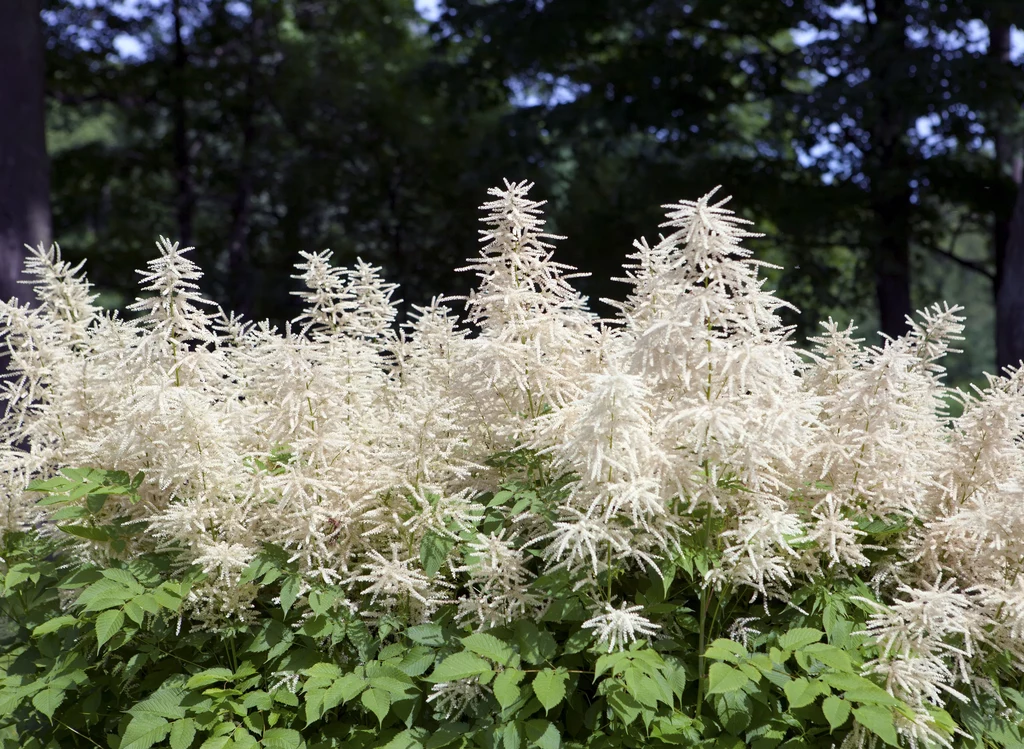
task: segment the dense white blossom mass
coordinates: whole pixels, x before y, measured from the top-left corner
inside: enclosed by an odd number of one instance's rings
[[[398,606],[424,621],[442,604],[454,602],[463,621],[483,629],[537,613],[548,603],[529,588],[536,569],[566,571],[595,601],[589,626],[609,649],[658,632],[657,615],[607,597],[597,578],[612,565],[658,569],[709,517],[724,518],[721,563],[707,573],[707,584],[746,587],[753,595],[784,598],[796,580],[856,572],[890,594],[868,629],[885,647],[870,669],[912,705],[938,704],[971,678],[971,663],[989,647],[1024,661],[1024,373],[1015,369],[972,394],[948,391],[939,362],[963,329],[957,307],[936,306],[920,314],[907,336],[864,348],[853,331],[828,320],[810,352],[798,352],[776,312],[785,304],[766,289],[743,239],[754,235],[712,195],[667,206],[666,233],[653,244],[638,240],[624,279],[632,290],[613,320],[600,320],[570,283],[572,269],[553,261],[551,241],[527,184],[506,183],[484,207],[483,249],[468,267],[480,280],[466,303],[466,325],[442,298],[414,311],[411,323],[396,329],[395,288],[364,262],[348,270],[331,266],[329,252],[303,254],[296,270],[306,311],[283,330],[226,315],[198,293],[199,270],[178,245],[161,239],[130,319],[100,310],[80,269],[62,260],[58,249],[36,249],[28,262],[39,304],[0,303],[12,375],[3,382],[0,446],[0,530],[47,527],[48,516],[27,484],[72,465],[145,473],[139,504],[113,499],[103,511],[149,524],[123,551],[85,539],[73,550],[85,560],[174,548],[209,574],[188,603],[197,621],[246,616],[255,587],[236,583],[264,543],[285,548],[308,581],[343,585],[354,608],[374,617]],[[497,488],[489,456],[524,448],[548,457],[552,475],[571,477],[556,517],[541,517],[528,507],[500,532],[477,532],[484,494]],[[897,563],[875,570],[858,518],[903,518]],[[426,534],[449,539],[454,550],[434,575],[423,569],[419,551]],[[963,400],[963,415],[951,420],[945,411],[949,396]]]

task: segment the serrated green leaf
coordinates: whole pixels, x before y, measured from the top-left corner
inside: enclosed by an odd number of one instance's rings
[[[292,729],[282,728],[272,728],[263,733],[260,744],[267,749],[298,749],[303,743],[301,735],[298,731]]]
[[[66,694],[64,690],[52,688],[47,688],[35,694],[32,699],[32,703],[35,708],[52,720],[55,711],[65,699]]]
[[[437,730],[432,733],[425,743],[425,749],[440,749],[452,743],[461,737],[466,735],[469,730],[469,726],[464,723],[448,723],[440,725]]]
[[[428,735],[425,729],[421,728],[409,728],[400,732],[384,745],[380,749],[423,749],[423,741]]]
[[[280,599],[283,611],[287,614],[297,599],[301,588],[302,581],[300,576],[296,575],[288,575],[285,579],[281,586]]]
[[[521,721],[514,721],[506,724],[502,730],[502,741],[503,749],[520,749],[522,743],[523,733],[523,727]]]
[[[839,728],[845,723],[849,716],[851,711],[851,707],[850,703],[839,697],[832,695],[823,700],[822,709],[824,714],[829,723],[831,730]]]
[[[823,643],[814,643],[803,648],[803,652],[809,654],[826,665],[843,672],[853,672],[853,665],[849,655],[844,651],[836,646]]]
[[[568,678],[568,674],[564,668],[555,669],[545,668],[536,675],[533,682],[534,693],[541,705],[548,711],[555,707],[566,697],[566,682]]]
[[[189,678],[185,685],[185,689],[198,689],[220,683],[229,682],[233,680],[233,672],[229,669],[222,667],[217,667],[204,670],[196,674]]]
[[[63,493],[71,490],[75,483],[62,476],[55,476],[48,479],[35,479],[29,482],[26,490],[36,492],[59,492]]]
[[[429,680],[436,683],[453,681],[480,675],[490,671],[490,664],[478,656],[467,652],[460,652],[449,656],[436,666]]]
[[[511,646],[494,636],[486,633],[476,633],[463,638],[461,642],[466,649],[505,666],[509,664],[514,654]]]
[[[547,661],[557,653],[557,644],[551,633],[546,630],[542,630],[533,622],[529,620],[518,620],[515,626],[515,640],[523,660],[533,665],[538,665]]]
[[[421,543],[420,550],[420,557],[424,571],[428,577],[433,577],[441,568],[455,544],[453,540],[433,532],[427,532]]]
[[[78,623],[78,619],[74,616],[64,615],[49,620],[39,625],[32,630],[32,636],[37,637],[57,631],[62,628],[74,625]]]
[[[801,677],[786,683],[784,687],[784,691],[790,704],[791,709],[803,707],[810,704],[824,691],[828,691],[828,688],[816,681],[812,681]]]
[[[749,695],[742,691],[735,691],[715,696],[712,702],[713,706],[722,726],[726,731],[734,736],[738,736],[749,727],[752,717],[753,705]]]
[[[715,663],[709,668],[707,695],[723,694],[741,689],[750,682],[750,678],[740,671],[725,663]]]
[[[368,687],[366,680],[357,674],[350,673],[333,683],[324,694],[323,708],[325,712],[343,703],[352,700]]]
[[[50,516],[50,520],[57,524],[63,524],[69,520],[79,520],[89,515],[89,513],[87,509],[77,505],[73,505],[64,507],[55,512]]]
[[[148,713],[133,716],[122,737],[119,749],[148,749],[166,738],[170,730],[170,723],[162,717]]]
[[[885,706],[893,706],[898,705],[899,701],[882,688],[865,678],[856,674],[838,673],[825,673],[820,676],[822,681],[835,689],[844,691],[846,699],[855,702]]]
[[[172,583],[164,583],[152,591],[152,595],[155,601],[162,607],[171,611],[178,611],[181,605],[183,598],[176,586]]]
[[[520,699],[521,695],[521,691],[518,685],[526,675],[520,670],[512,668],[507,668],[496,676],[492,686],[493,692],[499,704],[503,709],[510,706]]]
[[[428,648],[420,646],[416,646],[404,655],[401,662],[397,666],[401,671],[409,676],[413,677],[422,675],[432,666],[435,660],[435,653]]]
[[[886,743],[892,746],[898,746],[898,742],[892,710],[888,708],[875,705],[866,705],[852,710],[854,718],[857,722],[879,737]]]
[[[148,697],[129,708],[128,712],[133,715],[138,715],[144,713],[149,713],[172,720],[184,718],[187,710],[181,704],[188,692],[183,689],[176,687],[160,688]]]
[[[123,610],[106,610],[97,617],[95,624],[95,632],[97,637],[99,649],[124,627],[125,617]]]
[[[547,720],[540,719],[526,721],[525,726],[526,737],[532,746],[538,747],[538,749],[560,749],[561,743],[561,735],[558,729],[554,724]]]
[[[67,534],[80,538],[101,543],[111,540],[110,532],[106,529],[80,525],[57,525],[58,529]]]
[[[785,650],[796,650],[821,640],[824,635],[822,631],[811,628],[794,628],[781,635],[778,640],[780,647]]]
[[[319,662],[303,670],[307,676],[315,678],[324,678],[334,680],[341,678],[343,673],[340,667],[333,663],[323,662]]]
[[[708,646],[704,657],[736,663],[742,658],[746,658],[748,654],[745,648],[739,643],[726,639],[717,639]]]
[[[417,625],[405,630],[406,636],[414,642],[424,645],[438,647],[444,645],[443,631],[440,625],[433,623]]]
[[[196,732],[196,726],[195,721],[191,718],[183,718],[172,723],[170,733],[170,741],[171,749],[189,749],[193,742]]]
[[[102,570],[101,573],[103,577],[117,583],[127,589],[131,591],[133,595],[138,595],[144,593],[145,589],[135,578],[131,573],[123,569],[112,568]]]
[[[362,704],[376,716],[380,724],[382,724],[391,707],[391,695],[383,689],[369,688],[362,692],[360,697]]]

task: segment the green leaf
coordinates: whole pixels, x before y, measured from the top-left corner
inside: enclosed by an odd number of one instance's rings
[[[296,575],[289,575],[281,585],[280,600],[283,611],[287,614],[290,609],[297,599],[301,588],[302,581],[300,576]]]
[[[103,543],[109,541],[111,538],[109,531],[105,529],[78,525],[57,525],[58,529],[65,533],[87,540]]]
[[[408,628],[405,632],[406,636],[411,640],[416,643],[429,646],[438,647],[444,645],[443,631],[440,624],[430,623],[415,626]]]
[[[98,650],[124,627],[125,617],[123,610],[106,610],[97,617],[95,625],[95,630],[98,642]]]
[[[62,476],[56,476],[48,479],[35,479],[29,482],[26,490],[36,492],[68,492],[74,487],[75,483]]]
[[[491,670],[490,665],[483,659],[473,654],[466,652],[461,652],[449,656],[436,666],[429,680],[436,683],[448,682],[483,674]]]
[[[50,506],[60,504],[64,504],[70,502],[71,498],[65,494],[52,494],[37,501],[37,506]],[[29,484],[28,490],[33,491],[39,491],[41,490],[33,487],[33,485],[38,483],[34,481]]]
[[[803,648],[803,652],[811,655],[822,663],[839,671],[853,673],[853,665],[849,655],[844,651],[836,646],[823,643],[814,643]]]
[[[52,720],[55,711],[65,699],[65,691],[60,689],[51,688],[47,688],[35,694],[32,699],[32,703],[35,708]]]
[[[898,705],[899,701],[882,688],[864,677],[855,674],[839,673],[825,673],[820,676],[822,681],[835,689],[844,691],[846,699],[851,701],[874,705],[893,706]]]
[[[186,714],[186,708],[181,705],[188,692],[183,689],[176,687],[159,689],[148,697],[132,706],[128,711],[131,715],[138,715],[144,713],[149,713],[172,720],[184,718]]]
[[[440,749],[450,744],[467,733],[469,727],[463,723],[448,723],[442,725],[430,735],[425,745],[426,749]]]
[[[521,698],[521,691],[518,685],[526,675],[521,670],[510,668],[504,670],[495,677],[492,687],[495,697],[502,708],[508,708]]]
[[[32,630],[32,635],[37,637],[57,631],[62,628],[74,625],[78,623],[78,619],[74,616],[64,615],[49,620],[39,625]]]
[[[128,725],[122,738],[119,749],[148,749],[166,738],[170,729],[170,724],[165,718],[148,713],[144,713],[133,717]]]
[[[352,700],[368,687],[367,681],[355,673],[350,673],[337,680],[327,689],[323,699],[323,708],[325,712],[343,703]]]
[[[823,701],[822,708],[824,714],[832,730],[839,728],[845,723],[849,716],[851,711],[851,707],[850,703],[839,697],[833,695],[828,697]]]
[[[515,641],[522,657],[526,662],[537,666],[553,657],[557,651],[557,643],[549,631],[539,629],[533,621],[527,620],[518,620],[515,626]]]
[[[742,691],[735,691],[715,696],[713,703],[716,713],[723,728],[729,733],[735,736],[739,735],[748,728],[751,722],[753,707],[751,697]]]
[[[169,582],[165,582],[152,591],[153,598],[160,606],[171,611],[178,611],[182,603],[183,597],[176,584]]]
[[[867,705],[852,710],[855,721],[878,736],[886,743],[892,746],[898,746],[893,714],[891,709],[875,705]]]
[[[707,695],[728,693],[741,689],[751,681],[749,677],[740,671],[724,663],[713,663],[709,670]]]
[[[183,718],[172,723],[170,734],[170,741],[171,749],[189,749],[193,742],[196,732],[196,726],[195,721],[191,718]]]
[[[185,689],[196,689],[219,683],[228,682],[233,680],[233,672],[226,668],[218,667],[204,670],[192,676],[185,684]]]
[[[641,668],[632,665],[624,671],[623,676],[627,692],[640,703],[656,710],[659,701],[670,706],[672,702],[671,686],[659,673],[657,678]]]
[[[526,736],[531,745],[543,749],[560,749],[561,743],[561,735],[557,727],[548,720],[540,719],[536,719],[525,722]]]
[[[411,728],[402,731],[396,735],[380,749],[423,749],[422,738],[426,738],[427,734],[426,730],[422,728]]]
[[[493,635],[482,633],[477,633],[463,638],[461,642],[466,649],[507,667],[515,653],[510,646]]]
[[[802,677],[791,680],[784,685],[784,691],[790,703],[790,709],[804,707],[810,704],[824,691],[828,691],[828,688],[816,681],[811,681]]]
[[[547,668],[540,671],[534,678],[533,687],[535,695],[547,712],[556,707],[566,696],[566,682],[569,674],[562,668],[555,670]]]
[[[514,721],[505,725],[502,734],[503,749],[520,749],[522,742],[522,725],[520,721]]]
[[[825,634],[819,630],[811,628],[795,628],[786,632],[780,636],[778,641],[780,647],[786,650],[796,650],[821,640]]]
[[[433,577],[441,568],[456,543],[452,540],[433,532],[428,532],[422,540],[420,548],[420,557],[424,571],[428,577]]]
[[[737,663],[739,659],[748,657],[747,651],[741,644],[727,639],[715,639],[708,647],[705,653],[705,657]]]
[[[376,716],[381,726],[390,709],[391,703],[391,696],[386,690],[375,688],[369,688],[362,692],[361,697],[362,704]]]
[[[104,578],[111,580],[123,586],[135,595],[141,594],[145,592],[145,588],[141,585],[131,573],[126,570],[113,568],[111,569],[104,569],[101,573]]]
[[[301,734],[296,730],[284,728],[273,728],[264,732],[260,744],[267,749],[298,749],[303,743]]]

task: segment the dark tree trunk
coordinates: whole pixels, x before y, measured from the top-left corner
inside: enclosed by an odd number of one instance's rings
[[[1008,232],[1008,239],[1003,256],[1003,264],[1000,285],[996,295],[997,361],[1000,370],[1007,366],[1019,366],[1024,357],[1024,187],[1018,190],[1015,208]]]
[[[1008,135],[1008,126],[1018,115],[1020,103],[1009,99],[997,111],[994,139],[997,176],[995,210],[993,218],[993,254],[995,261],[993,287],[996,309],[995,321],[997,370],[1001,372],[1007,366],[1017,366],[1024,356],[1023,328],[1021,317],[1024,313],[1024,231],[1020,188],[1021,178],[1021,161],[1017,139]],[[994,19],[990,24],[990,39],[989,54],[1000,68],[1011,66],[1011,26],[1006,19]],[[1007,170],[1016,186],[1016,202],[1004,197],[1012,186]]]
[[[875,0],[870,29],[872,42],[869,66],[877,104],[870,127],[871,144],[865,158],[865,168],[870,190],[869,205],[873,214],[874,224],[870,237],[881,331],[894,339],[909,331],[907,317],[912,314],[910,279],[911,190],[909,186],[911,166],[905,140],[908,124],[894,85],[901,77],[906,41],[904,0]]]
[[[228,277],[232,312],[249,317],[253,308],[254,278],[249,240],[249,232],[254,176],[254,154],[257,136],[256,120],[257,112],[259,51],[262,23],[255,2],[252,7],[248,41],[249,57],[245,80],[245,105],[241,115],[241,139],[236,188],[231,207],[231,222],[228,240],[229,272]]]
[[[172,110],[173,126],[173,147],[177,188],[176,204],[179,241],[186,246],[192,244],[195,197],[192,175],[187,100],[188,55],[183,35],[182,0],[170,0],[173,21],[174,49],[170,86],[173,98]]]
[[[52,239],[49,187],[49,163],[46,150],[45,129],[45,80],[44,55],[39,0],[0,0],[0,298],[6,301],[16,297],[24,301],[32,294],[28,287],[17,282],[21,279],[26,245],[49,245]]]

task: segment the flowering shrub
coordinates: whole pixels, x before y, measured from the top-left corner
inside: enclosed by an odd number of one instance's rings
[[[665,236],[636,243],[624,281],[632,288],[614,320],[600,320],[570,284],[572,269],[556,262],[528,185],[506,183],[485,206],[483,250],[467,267],[480,281],[465,301],[467,326],[438,298],[397,329],[392,287],[371,266],[333,267],[330,253],[303,254],[297,269],[306,311],[282,330],[227,315],[197,293],[200,271],[177,245],[161,239],[130,320],[98,309],[83,277],[53,250],[36,250],[28,262],[40,303],[0,305],[13,376],[4,383],[0,485],[4,562],[0,603],[9,625],[0,662],[0,738],[5,746],[220,747],[554,747],[907,745],[1022,746],[1024,650],[1024,372],[1016,370],[971,394],[944,388],[940,361],[963,328],[955,306],[924,310],[905,337],[868,348],[830,319],[809,353],[796,350],[743,240],[754,235],[712,196],[668,206]],[[962,417],[948,418],[948,398],[962,401]]]

